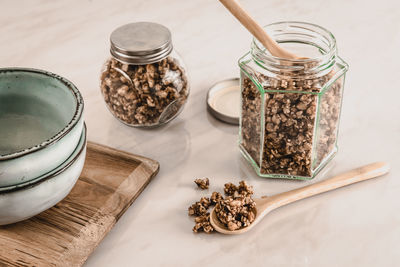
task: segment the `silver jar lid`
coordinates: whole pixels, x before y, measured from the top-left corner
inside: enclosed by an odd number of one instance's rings
[[[172,49],[171,33],[168,28],[160,24],[149,22],[137,22],[124,25],[114,30],[111,35],[110,38],[111,45],[110,52],[112,56],[121,61],[128,64],[150,64],[161,60],[171,53]]]

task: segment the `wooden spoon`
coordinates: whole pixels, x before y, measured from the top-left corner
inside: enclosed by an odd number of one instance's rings
[[[220,222],[215,212],[215,208],[211,211],[210,221],[215,230],[221,233],[231,235],[244,233],[250,230],[262,220],[266,214],[275,209],[287,204],[309,197],[325,192],[329,191],[355,183],[381,176],[389,172],[390,167],[388,163],[382,162],[376,162],[347,172],[317,183],[293,190],[268,197],[264,197],[260,199],[255,199],[256,205],[256,217],[252,224],[247,227],[233,231],[229,230],[225,225]]]
[[[290,52],[279,46],[279,44],[269,36],[259,24],[248,14],[236,0],[219,0],[230,12],[231,14],[235,16],[244,27],[255,37],[260,41],[263,45],[273,56],[286,59],[294,59],[296,60],[301,59],[305,59],[304,57],[300,57]]]

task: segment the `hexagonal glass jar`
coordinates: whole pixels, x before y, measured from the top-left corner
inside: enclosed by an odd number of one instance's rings
[[[239,66],[241,70],[241,99],[240,138],[239,143],[241,152],[254,168],[259,176],[274,178],[282,178],[308,180],[314,177],[335,155],[337,151],[337,140],[345,76],[348,66],[337,54],[336,40],[330,32],[319,26],[312,24],[300,22],[280,22],[265,26],[265,30],[283,47],[305,58],[292,60],[273,57],[255,38],[251,45],[251,50],[239,60]]]

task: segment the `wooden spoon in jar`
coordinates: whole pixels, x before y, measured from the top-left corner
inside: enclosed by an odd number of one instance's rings
[[[219,0],[230,12],[230,13],[236,17],[239,21],[254,37],[258,39],[261,43],[273,56],[285,59],[290,59],[295,60],[306,59],[306,58],[298,56],[294,54],[279,46],[279,44],[269,36],[259,24],[248,14],[236,0]]]
[[[231,235],[244,233],[250,230],[262,220],[266,214],[275,209],[287,204],[309,197],[362,181],[381,176],[389,172],[390,168],[389,164],[384,162],[376,162],[371,164],[363,166],[333,177],[323,181],[300,188],[268,197],[264,197],[260,199],[253,199],[256,203],[256,216],[254,221],[247,227],[232,231],[228,229],[225,225],[220,222],[214,208],[211,213],[210,218],[210,222],[216,231],[225,234]]]

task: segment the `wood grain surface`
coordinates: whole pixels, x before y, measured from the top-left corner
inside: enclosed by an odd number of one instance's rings
[[[88,142],[86,159],[83,171],[75,186],[69,195],[54,207],[28,220],[14,224],[0,227],[0,266],[81,266],[126,210],[139,195],[150,181],[157,173],[160,165],[156,161],[110,148],[94,143]]]

